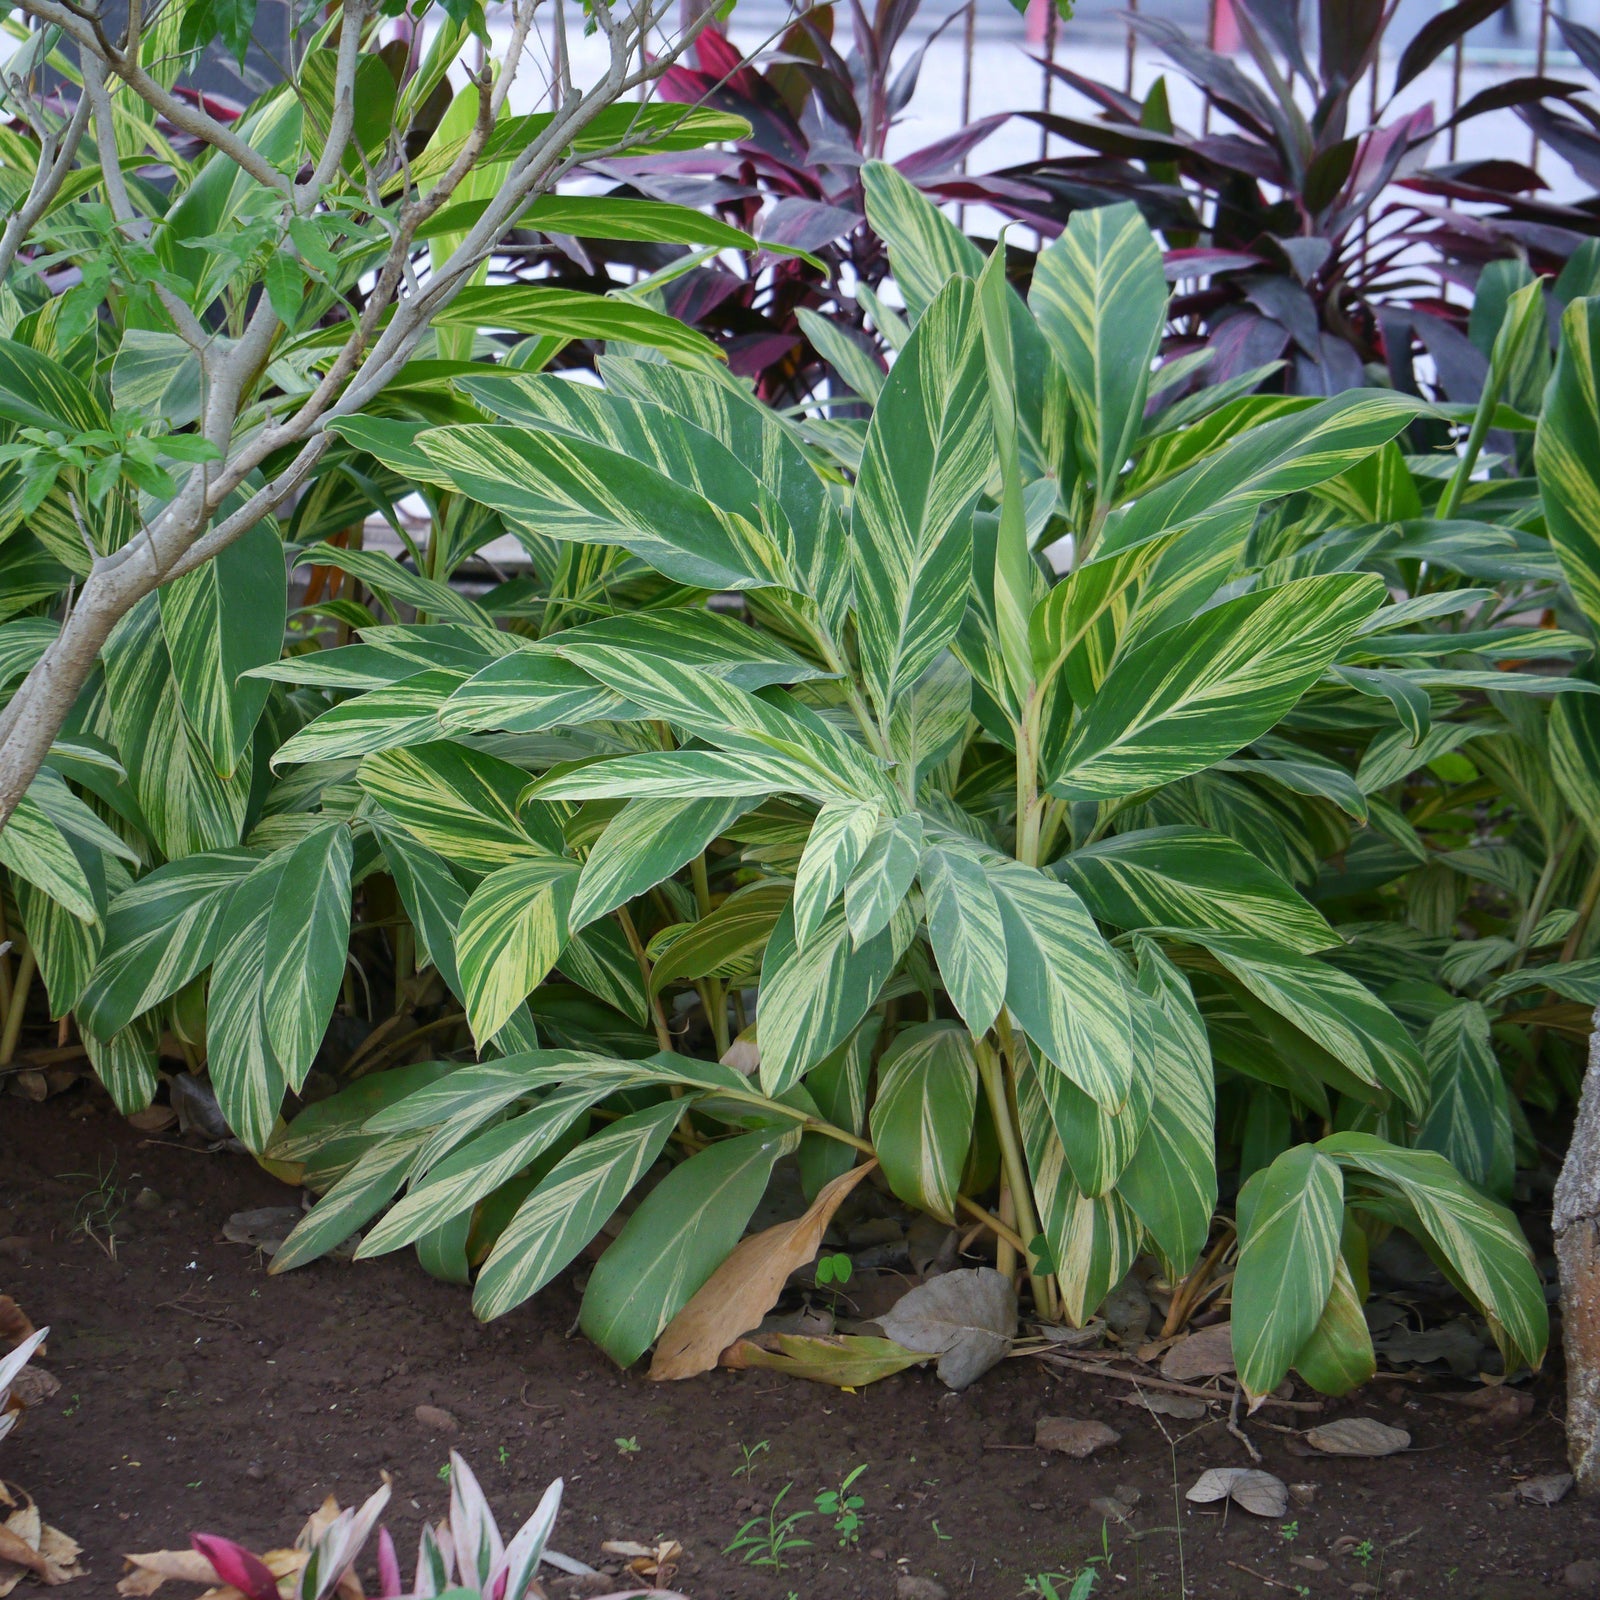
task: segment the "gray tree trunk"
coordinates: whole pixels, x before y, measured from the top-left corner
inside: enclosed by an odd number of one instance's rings
[[[1552,1222],[1560,1276],[1563,1338],[1567,1375],[1567,1431],[1569,1462],[1581,1491],[1600,1495],[1600,1015],[1597,1011],[1596,1030],[1591,1036],[1589,1061],[1571,1141],[1554,1194]]]

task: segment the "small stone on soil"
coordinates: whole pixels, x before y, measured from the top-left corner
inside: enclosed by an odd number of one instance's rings
[[[1562,1583],[1567,1587],[1591,1595],[1600,1595],[1600,1559],[1587,1558],[1569,1564],[1562,1572]]]
[[[896,1581],[895,1600],[949,1600],[949,1591],[941,1584],[929,1578],[906,1575],[902,1575]]]
[[[424,1404],[417,1407],[414,1414],[417,1420],[423,1427],[436,1434],[453,1435],[460,1432],[460,1425],[452,1413],[440,1407]]]

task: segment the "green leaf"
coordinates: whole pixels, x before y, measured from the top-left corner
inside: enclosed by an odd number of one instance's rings
[[[128,1116],[148,1108],[161,1082],[159,1062],[160,1020],[152,1015],[144,1015],[103,1042],[86,1032],[83,1041],[91,1063],[119,1113]]]
[[[1082,456],[1094,476],[1098,504],[1109,505],[1141,424],[1151,368],[1165,322],[1168,290],[1160,252],[1147,224],[1132,203],[1073,210],[1067,228],[1038,257],[1030,299],[1031,308],[1064,369],[1082,434]]]
[[[787,884],[759,881],[735,890],[699,921],[664,931],[651,942],[651,994],[659,994],[671,983],[708,977],[732,979],[749,976],[758,968],[760,958],[773,929],[791,901]]]
[[[1415,1140],[1417,1146],[1439,1152],[1473,1184],[1505,1200],[1510,1196],[1515,1164],[1510,1100],[1491,1037],[1489,1015],[1480,1003],[1462,1000],[1438,1015],[1430,1025],[1422,1046],[1429,1073],[1430,1099]]]
[[[102,955],[76,1008],[84,1032],[106,1041],[128,1027],[134,1019],[183,987],[213,960],[226,911],[235,889],[261,858],[256,852],[237,848],[191,856],[160,866],[122,892],[112,902],[106,918],[106,940]]]
[[[851,537],[862,673],[885,725],[894,703],[952,639],[965,609],[971,562],[971,509],[989,470],[992,442],[975,287],[969,279],[955,278],[939,292],[896,361],[870,423],[853,501]]]
[[[524,1201],[495,1244],[478,1277],[473,1299],[473,1312],[484,1321],[505,1314],[547,1284],[595,1236],[619,1204],[656,1161],[688,1103],[670,1100],[625,1116],[563,1158]]]
[[[1600,353],[1600,299],[1578,299],[1569,304],[1562,318],[1557,363],[1546,394],[1534,446],[1534,462],[1548,530],[1573,597],[1590,624],[1600,629],[1600,397],[1593,379]]]
[[[691,749],[655,752],[594,762],[580,767],[555,771],[535,784],[532,791],[541,799],[652,799],[766,798],[776,792],[793,793],[821,800],[837,799],[845,785],[808,764],[781,756]]]
[[[158,598],[151,594],[137,603],[112,633],[104,652],[107,697],[114,740],[126,767],[129,786],[156,846],[169,859],[238,845],[250,795],[252,762],[247,752],[227,779],[219,777],[184,714],[163,633]]]
[[[890,164],[874,159],[861,166],[860,176],[869,224],[887,247],[894,280],[914,320],[921,316],[952,275],[977,278],[985,265],[981,253],[953,223]]]
[[[350,941],[352,838],[350,827],[340,821],[321,824],[287,852],[277,883],[265,933],[266,968],[263,974],[262,1009],[269,1045],[292,1089],[299,1090],[316,1054],[341,989]]]
[[[568,939],[568,917],[579,874],[577,864],[561,857],[541,856],[509,865],[485,878],[467,902],[456,937],[456,954],[464,990],[468,1019],[475,1038],[481,1042],[492,1038],[555,965]]]
[[[879,1062],[879,1084],[871,1115],[871,1138],[886,1180],[898,1198],[946,1222],[955,1222],[955,1203],[972,1136],[977,1093],[977,1066],[967,1030],[953,1023],[931,1022],[909,1028],[898,1036]]]
[[[1267,732],[1323,673],[1343,645],[1384,600],[1383,581],[1370,574],[1335,574],[1308,578],[1242,596],[1144,640],[1113,666],[1092,704],[1075,725],[1050,791],[1074,799],[1115,798],[1198,772]]]
[[[36,798],[24,793],[0,835],[0,864],[56,901],[70,913],[84,922],[99,922],[101,912],[92,887],[72,844]]]
[[[269,1272],[275,1274],[306,1264],[341,1244],[376,1215],[400,1189],[426,1135],[419,1131],[381,1140],[368,1149],[296,1226],[269,1265]]]
[[[992,1026],[1005,999],[1008,971],[1007,941],[1000,906],[977,851],[956,835],[944,835],[927,846],[919,868],[928,934],[947,993],[973,1035],[979,1038]]]
[[[1142,1222],[1155,1252],[1174,1281],[1190,1270],[1206,1242],[1217,1199],[1214,1071],[1209,1038],[1183,977],[1150,940],[1139,939],[1139,987],[1156,1004],[1150,1017],[1152,1096],[1149,1119],[1137,1148],[1118,1179],[1118,1192]]]
[[[1328,1136],[1316,1147],[1345,1170],[1348,1189],[1353,1182],[1395,1200],[1403,1209],[1391,1215],[1418,1238],[1485,1315],[1510,1371],[1523,1364],[1538,1367],[1548,1341],[1548,1316],[1543,1288],[1529,1249],[1511,1212],[1479,1195],[1443,1157],[1431,1151],[1401,1149],[1367,1133],[1347,1132]]]
[[[1318,1393],[1338,1397],[1360,1387],[1376,1374],[1376,1357],[1362,1307],[1362,1297],[1342,1253],[1336,1258],[1332,1285],[1318,1324],[1294,1357],[1292,1366]]]
[[[1051,869],[1074,888],[1097,919],[1127,930],[1167,926],[1204,928],[1256,937],[1305,953],[1326,949],[1341,941],[1320,913],[1289,883],[1227,835],[1197,829],[1170,826],[1127,833],[1078,849]]]
[[[1239,1252],[1233,1286],[1232,1339],[1235,1362],[1242,1385],[1253,1399],[1268,1394],[1277,1386],[1320,1321],[1332,1287],[1344,1214],[1344,1189],[1340,1168],[1313,1145],[1292,1147],[1250,1180],[1239,1199]]]
[[[222,1114],[237,1137],[252,1151],[262,1150],[270,1136],[286,1086],[285,1070],[271,1047],[263,1005],[264,982],[271,965],[268,932],[278,888],[291,852],[281,850],[263,861],[235,889],[222,916],[212,974],[206,1024],[208,1068]]]
[[[766,1188],[775,1161],[798,1143],[798,1135],[787,1130],[752,1133],[716,1143],[674,1168],[640,1204],[592,1271],[579,1316],[581,1330],[623,1368],[637,1360],[734,1247]]]
[[[1366,1084],[1386,1089],[1419,1113],[1427,1104],[1427,1074],[1417,1045],[1393,1012],[1356,979],[1328,964],[1261,939],[1187,931],[1181,936],[1203,946],[1261,1003],[1284,1018]]]
[[[747,810],[747,802],[716,798],[705,800],[632,800],[610,821],[586,858],[570,912],[570,926],[576,930],[646,892],[699,854]]]
[[[343,702],[310,721],[281,746],[272,759],[274,768],[290,764],[343,760],[438,739],[442,708],[464,681],[463,673],[437,670],[418,673]]]
[[[669,578],[699,588],[722,590],[792,587],[798,582],[783,552],[793,537],[777,504],[722,446],[706,435],[701,449],[707,457],[724,456],[727,479],[737,477],[743,503],[727,509],[732,488],[720,479],[721,502],[712,501],[693,481],[680,482],[652,462],[571,434],[473,424],[432,430],[417,436],[421,448],[463,493],[542,535],[577,542],[620,546]],[[691,430],[680,424],[686,449],[692,449]]]
[[[908,892],[917,873],[923,834],[921,819],[914,813],[881,819],[845,889],[844,905],[853,943],[859,948],[886,927]]]
[[[190,573],[165,585],[159,592],[161,624],[171,662],[174,682],[191,732],[219,777],[230,777],[247,747],[272,685],[266,680],[242,676],[252,669],[276,661],[282,652],[286,614],[286,582],[282,544],[270,525],[260,523]]]
[[[598,1085],[583,1083],[557,1090],[531,1108],[474,1137],[431,1170],[363,1239],[356,1259],[378,1256],[412,1243],[444,1219],[458,1217],[533,1163],[613,1089],[605,1082]]]
[[[795,875],[794,902],[795,940],[799,949],[804,950],[837,900],[860,861],[878,825],[879,809],[875,804],[855,801],[835,801],[822,805],[809,833]]]
[[[363,760],[358,776],[362,787],[396,822],[421,843],[456,864],[480,873],[519,858],[558,855],[565,846],[560,830],[546,806],[521,801],[528,773],[499,759],[455,743],[443,741],[373,754]]]
[[[1600,842],[1600,698],[1583,695],[1562,695],[1553,700],[1548,720],[1550,772],[1564,799],[1595,841]]]
[[[843,906],[832,908],[802,951],[796,945],[792,905],[775,926],[765,951],[761,976],[758,1021],[762,1090],[777,1099],[852,1032],[891,975],[910,932],[897,926],[902,920],[909,925],[909,914],[902,911],[884,930],[859,948],[852,947]]]
[[[1037,1071],[1025,1062],[1017,1073],[1018,1112],[1042,1230],[1049,1246],[1068,1319],[1081,1327],[1112,1288],[1125,1277],[1142,1248],[1143,1230],[1138,1218],[1117,1191],[1099,1198],[1088,1197],[1074,1184],[1041,1091]]]
[[[1106,1111],[1115,1113],[1127,1100],[1134,1070],[1128,1005],[1122,972],[1081,900],[1068,886],[1034,869],[997,857],[985,857],[989,880],[998,900],[1008,953],[1006,1002],[1027,1034],[1052,1064]]]

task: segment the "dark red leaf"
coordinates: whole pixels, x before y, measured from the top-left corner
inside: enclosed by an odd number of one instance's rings
[[[210,1562],[222,1582],[233,1586],[250,1600],[279,1600],[278,1584],[271,1572],[258,1557],[234,1541],[218,1536],[194,1532],[190,1537],[193,1548]]]

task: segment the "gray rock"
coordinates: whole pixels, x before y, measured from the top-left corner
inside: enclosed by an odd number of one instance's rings
[[[1099,1309],[1099,1314],[1113,1333],[1123,1339],[1140,1339],[1147,1333],[1152,1306],[1148,1294],[1138,1278],[1130,1274],[1109,1293]]]
[[[1100,1449],[1120,1442],[1120,1433],[1100,1421],[1089,1419],[1077,1419],[1055,1416],[1042,1416],[1036,1422],[1035,1443],[1038,1448],[1064,1454],[1077,1459],[1085,1459]]]
[[[1567,1587],[1589,1596],[1600,1596],[1600,1559],[1586,1558],[1569,1564],[1562,1572],[1562,1583]]]
[[[941,1584],[930,1578],[902,1575],[896,1581],[895,1600],[950,1600],[949,1591]]]

